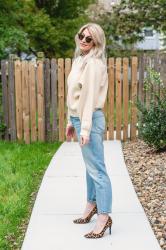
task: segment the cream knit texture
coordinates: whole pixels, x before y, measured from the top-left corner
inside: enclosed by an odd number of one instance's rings
[[[81,130],[80,135],[84,135],[89,137],[92,125],[92,115],[96,108],[103,108],[106,99],[108,87],[108,81],[107,66],[103,63],[101,59],[96,58],[92,57],[88,58],[86,63],[83,67],[83,56],[78,56],[74,61],[70,72],[67,79],[67,84],[68,88],[67,95],[67,117],[68,123],[67,121],[67,126],[72,125],[70,120],[70,116],[79,117],[81,122]]]

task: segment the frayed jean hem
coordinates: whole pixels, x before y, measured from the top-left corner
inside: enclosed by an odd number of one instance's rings
[[[103,211],[99,211],[97,212],[98,216],[100,214],[108,214],[113,212],[111,211],[106,211],[108,212]]]
[[[92,200],[88,199],[86,200],[91,203],[95,203],[96,205],[96,200]]]

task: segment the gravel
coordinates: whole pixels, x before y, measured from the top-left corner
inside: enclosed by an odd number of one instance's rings
[[[162,249],[166,250],[166,152],[157,152],[154,148],[149,146],[141,139],[138,138],[134,141],[130,141],[122,142],[122,146],[124,157],[125,162],[132,182],[138,197],[142,205],[150,223],[156,237]]]

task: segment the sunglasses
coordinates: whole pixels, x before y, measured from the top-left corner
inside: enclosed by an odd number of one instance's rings
[[[78,33],[78,36],[80,40],[83,40],[84,36],[85,38],[85,40],[88,44],[89,43],[93,40],[91,37],[88,36],[86,38],[85,35],[83,34]]]

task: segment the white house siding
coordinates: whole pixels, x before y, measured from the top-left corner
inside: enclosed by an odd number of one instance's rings
[[[145,36],[143,33],[144,37],[144,40],[140,42],[138,42],[133,46],[136,48],[144,50],[159,50],[164,48],[162,38],[163,38],[163,34],[161,34],[153,30],[153,36]],[[113,5],[121,3],[120,2],[120,0],[98,0],[98,3],[103,5],[104,7],[107,11],[110,10],[111,12]],[[144,32],[145,27],[142,32],[144,33]],[[147,30],[151,28],[146,28]],[[121,43],[120,40],[119,43]]]

